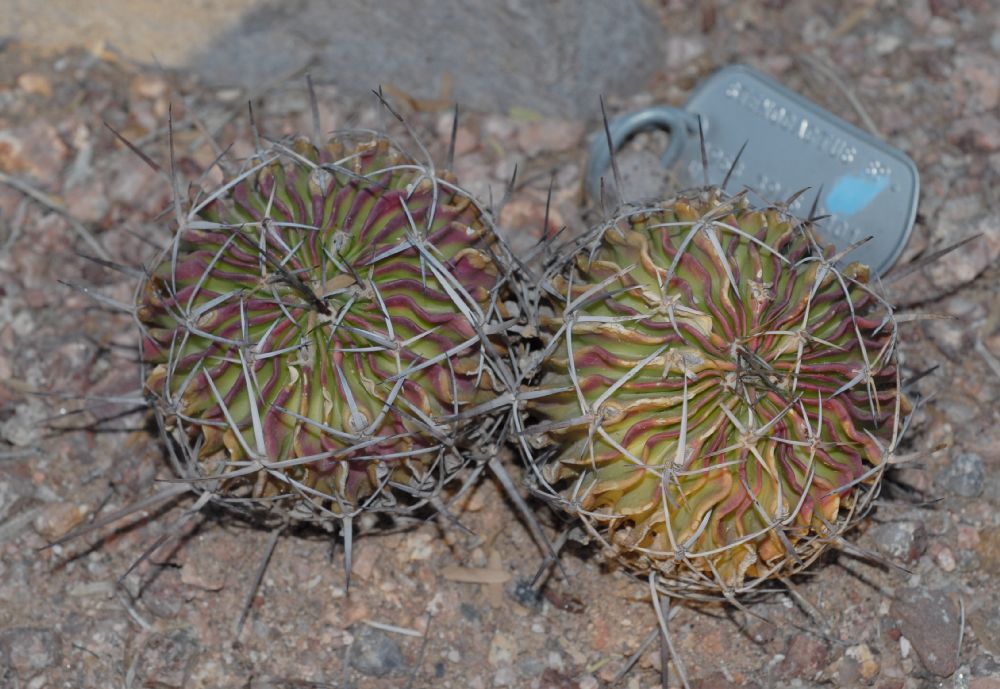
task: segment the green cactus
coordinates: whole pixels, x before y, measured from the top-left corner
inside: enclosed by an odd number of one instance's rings
[[[304,137],[275,145],[247,163],[241,176],[194,204],[171,245],[159,256],[138,293],[136,313],[143,328],[143,355],[149,372],[145,383],[158,411],[187,450],[181,455],[181,475],[205,487],[216,477],[215,492],[237,504],[283,501],[294,516],[308,520],[349,517],[362,510],[405,511],[427,502],[470,461],[470,452],[493,443],[501,423],[495,416],[467,419],[462,412],[495,396],[494,350],[489,338],[503,318],[504,266],[489,215],[446,174],[439,175],[412,160],[381,135],[344,133],[319,148]]]
[[[528,434],[536,447],[556,447],[535,461],[536,491],[575,515],[632,572],[655,575],[662,590],[681,596],[730,596],[804,568],[869,506],[896,445],[908,403],[900,390],[893,311],[868,283],[868,269],[856,263],[838,270],[830,250],[819,247],[812,226],[777,206],[754,211],[743,195],[731,197],[711,187],[613,219],[576,245],[576,255],[552,282],[553,312],[541,322],[549,337],[539,385],[530,393]]]

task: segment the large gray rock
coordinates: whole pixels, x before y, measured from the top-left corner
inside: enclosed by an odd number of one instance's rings
[[[597,114],[599,94],[626,93],[642,87],[661,62],[662,27],[638,0],[550,0],[543,2],[512,0],[294,0],[267,3],[249,12],[194,56],[192,66],[210,82],[254,87],[285,76],[308,65],[317,81],[334,83],[349,91],[362,93],[387,83],[418,99],[448,99],[473,109],[504,111],[516,105],[549,115],[576,116]],[[446,73],[451,80],[451,93],[441,94]]]
[[[890,607],[890,614],[897,622],[899,630],[909,641],[927,671],[940,677],[949,677],[958,669],[960,655],[958,646],[961,630],[959,605],[943,590],[907,587],[900,590]]]
[[[983,492],[986,478],[986,472],[983,459],[979,454],[968,452],[962,452],[953,457],[949,463],[937,474],[936,481],[937,485],[950,493],[962,497],[971,498],[980,496]]]

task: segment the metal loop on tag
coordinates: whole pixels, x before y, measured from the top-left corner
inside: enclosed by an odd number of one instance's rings
[[[670,136],[668,145],[661,158],[662,165],[667,169],[679,158],[685,147],[687,137],[697,132],[697,119],[693,114],[682,109],[669,106],[653,106],[618,117],[610,121],[608,126],[614,151],[618,151],[632,137],[642,132],[657,129],[668,132]],[[592,199],[599,199],[601,192],[601,180],[611,165],[611,152],[608,147],[607,138],[602,131],[595,138],[591,145],[585,180],[587,192]]]

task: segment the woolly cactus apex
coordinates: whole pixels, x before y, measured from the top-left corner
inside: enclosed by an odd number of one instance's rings
[[[259,153],[234,180],[195,204],[171,244],[158,258],[138,294],[137,315],[143,327],[143,356],[148,365],[147,390],[185,450],[179,462],[182,475],[235,504],[281,501],[297,518],[322,521],[372,510],[403,512],[428,502],[470,461],[470,452],[494,442],[502,424],[496,415],[462,420],[463,412],[495,395],[494,350],[489,338],[503,317],[504,264],[499,260],[491,218],[449,176],[439,176],[412,160],[380,136],[339,134],[321,149],[302,137]]]
[[[563,300],[543,323],[551,337],[539,387],[529,395],[534,445],[555,444],[555,450],[536,460],[536,491],[573,513],[634,573],[656,572],[661,590],[679,596],[730,596],[803,569],[862,514],[878,491],[881,476],[895,449],[909,403],[901,393],[896,357],[896,328],[891,309],[868,283],[868,269],[856,263],[838,270],[829,250],[819,248],[810,225],[777,207],[753,210],[743,196],[730,197],[717,189],[707,189],[614,219],[578,245],[579,252],[552,285]]]

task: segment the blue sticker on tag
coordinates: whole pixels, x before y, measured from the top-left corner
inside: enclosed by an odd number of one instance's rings
[[[888,176],[858,176],[847,174],[837,179],[825,199],[825,204],[827,211],[833,214],[853,215],[865,209],[889,184]]]

